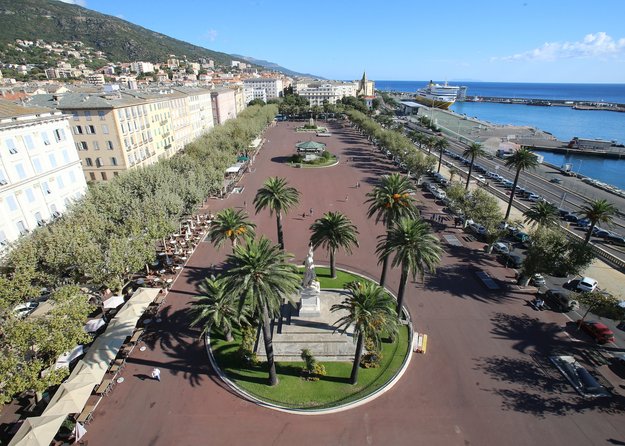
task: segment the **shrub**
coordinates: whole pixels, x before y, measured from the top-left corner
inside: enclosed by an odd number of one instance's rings
[[[291,156],[290,161],[293,163],[299,163],[303,162],[304,158],[303,155],[302,155],[298,153]]]
[[[332,155],[331,153],[327,151],[323,151],[322,155],[321,156],[323,159],[327,161],[328,160],[332,157]]]
[[[309,381],[315,381],[319,380],[319,377],[326,375],[326,371],[324,365],[318,363],[312,354],[309,349],[302,349],[300,357],[305,361],[305,365],[301,372],[302,379]]]
[[[371,352],[363,355],[361,359],[360,366],[364,368],[378,368],[382,359],[382,354],[378,352]]]

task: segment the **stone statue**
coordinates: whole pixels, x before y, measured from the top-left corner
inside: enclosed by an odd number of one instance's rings
[[[299,315],[305,317],[314,317],[320,315],[320,302],[319,298],[320,290],[320,284],[316,279],[316,275],[314,267],[313,252],[313,248],[310,244],[308,254],[305,260],[305,266],[304,277],[302,283],[302,289],[300,292],[300,308]]]
[[[316,278],[313,255],[313,249],[312,245],[309,245],[309,251],[307,256],[305,260],[305,268],[303,280],[302,285],[303,288],[307,288],[312,285]]]

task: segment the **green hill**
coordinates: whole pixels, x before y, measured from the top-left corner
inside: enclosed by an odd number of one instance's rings
[[[229,64],[233,58],[227,54],[213,51],[178,40],[133,24],[118,18],[93,11],[82,7],[53,0],[0,0],[0,44],[14,43],[15,39],[30,40],[42,39],[47,42],[58,42],[80,40],[86,45],[107,54],[109,60],[125,62],[137,60],[156,62],[164,61],[170,53],[179,57],[185,56],[191,60],[196,60],[200,58],[210,58],[218,64]]]

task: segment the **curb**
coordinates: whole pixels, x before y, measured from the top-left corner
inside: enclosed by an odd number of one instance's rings
[[[208,332],[205,337],[205,346],[210,363],[212,367],[216,372],[221,380],[235,393],[239,396],[259,406],[289,414],[302,415],[321,415],[341,412],[367,404],[385,393],[393,387],[401,378],[407,369],[413,355],[413,337],[414,333],[411,319],[406,307],[402,308],[407,318],[407,324],[409,329],[408,352],[399,370],[389,381],[372,393],[349,403],[340,405],[325,409],[295,409],[282,406],[264,401],[249,393],[239,387],[225,375],[217,363],[210,346],[210,335]],[[342,270],[361,277],[371,280],[371,278],[367,277],[362,274],[350,271],[342,268]],[[384,289],[396,299],[397,298],[389,289]],[[338,289],[326,289],[329,291],[335,291]]]

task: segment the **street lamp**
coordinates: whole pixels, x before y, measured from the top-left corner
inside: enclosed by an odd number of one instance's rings
[[[583,160],[581,158],[579,161],[578,173],[577,171],[579,177],[580,174],[581,176],[581,168]]]

